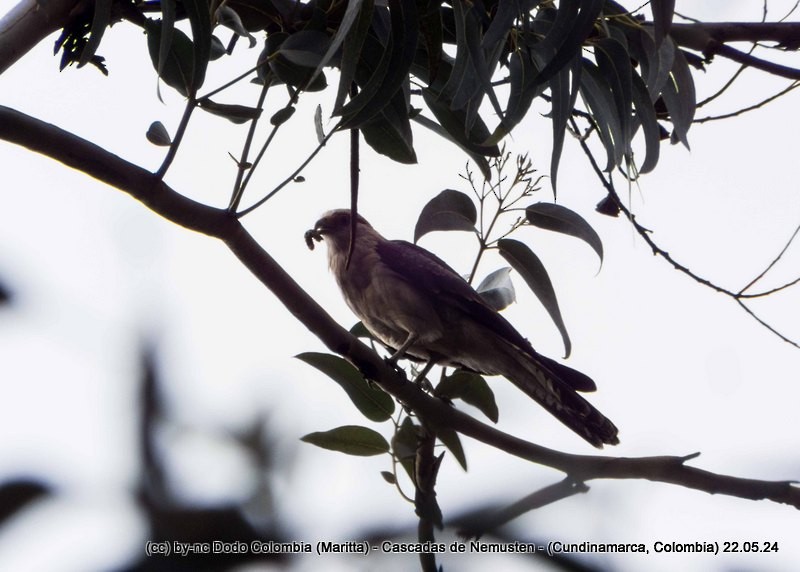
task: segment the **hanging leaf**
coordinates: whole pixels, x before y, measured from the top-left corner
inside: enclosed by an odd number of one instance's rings
[[[315,445],[319,447],[356,456],[374,456],[389,452],[389,444],[381,434],[371,429],[362,426],[346,425],[328,431],[311,433],[301,437],[301,441]]]
[[[465,453],[459,436],[457,432],[451,428],[443,427],[438,427],[436,431],[436,436],[453,455],[464,471],[467,471],[467,462]]]
[[[159,76],[166,84],[175,89],[184,96],[188,96],[193,84],[192,75],[194,71],[194,49],[191,41],[185,33],[178,29],[174,29],[167,53],[162,57],[160,51],[161,45],[162,23],[159,21],[145,20],[145,29],[147,34],[148,48],[152,63]]]
[[[576,237],[587,243],[597,253],[602,265],[603,257],[603,246],[600,237],[587,221],[577,213],[561,205],[550,203],[539,202],[526,207],[526,217],[529,223],[537,227]]]
[[[309,352],[294,356],[321,371],[342,387],[352,402],[364,416],[371,420],[378,422],[388,420],[394,411],[394,401],[389,395],[379,388],[368,384],[358,370],[345,360],[335,355]]]
[[[576,57],[570,66],[566,66],[550,80],[550,86],[552,102],[551,119],[553,131],[553,146],[551,158],[551,182],[555,198],[557,192],[557,174],[564,142],[568,119],[570,118],[577,98],[580,82],[581,62],[580,57]],[[572,76],[572,89],[569,81],[570,75]]]
[[[544,266],[539,259],[524,243],[511,239],[501,239],[498,243],[499,252],[523,278],[545,308],[561,334],[565,349],[565,358],[571,354],[571,342],[559,308],[555,292],[549,277]]]
[[[332,114],[338,115],[350,90],[351,85],[354,80],[356,72],[362,53],[362,48],[369,32],[374,8],[374,0],[362,0],[357,21],[348,32],[344,40],[340,65],[340,80]],[[347,5],[350,11],[351,5]]]
[[[414,468],[417,449],[419,442],[419,427],[414,424],[410,417],[405,417],[402,422],[399,429],[395,433],[391,441],[392,453],[407,473],[409,477],[413,480],[415,479],[415,472]]]
[[[482,154],[478,154],[466,148],[453,138],[453,136],[440,125],[434,121],[420,114],[418,114],[412,117],[412,120],[427,128],[443,138],[453,143],[463,150],[477,166],[484,178],[488,181],[491,177],[491,172],[489,163]],[[479,117],[477,121],[481,121]]]
[[[415,227],[414,238],[415,243],[423,236],[428,233],[434,231],[460,230],[465,231],[475,231],[475,225],[477,221],[477,211],[474,204],[469,196],[462,192],[446,188],[424,206],[419,216]]]
[[[452,374],[444,378],[437,386],[434,392],[436,396],[448,399],[460,399],[466,403],[477,408],[493,422],[497,424],[499,413],[493,392],[484,378],[478,374],[461,370],[458,370]]]
[[[259,117],[261,113],[260,109],[242,105],[234,104],[224,104],[215,102],[207,98],[204,98],[198,101],[199,107],[209,113],[222,117],[236,124],[242,124]]]
[[[624,140],[619,118],[608,81],[594,64],[584,58],[580,92],[591,111],[601,139],[607,154],[607,162],[605,170],[610,172],[613,168],[621,163],[624,148],[622,144]]]
[[[632,78],[633,98],[636,114],[637,124],[642,126],[645,142],[645,159],[637,170],[642,174],[652,171],[657,164],[660,152],[660,129],[653,104],[649,97],[646,85],[640,76],[634,72]]]
[[[670,77],[661,93],[672,121],[677,139],[689,150],[688,132],[696,111],[696,97],[693,79],[686,59],[681,50],[676,50],[673,65],[670,73]],[[668,39],[663,43],[671,43],[672,39]]]
[[[515,290],[510,277],[511,267],[503,267],[489,274],[478,286],[476,290],[487,304],[495,310],[499,312],[506,308],[516,300]]]
[[[653,15],[653,19],[655,34],[655,40],[656,46],[659,46],[663,40],[668,34],[671,26],[675,8],[675,0],[650,0],[651,8]]]
[[[159,121],[155,121],[150,126],[146,134],[147,140],[157,146],[168,146],[172,143],[170,135],[163,124]]]
[[[278,126],[283,124],[291,118],[294,113],[296,109],[294,106],[289,106],[281,109],[275,112],[270,119],[270,123],[274,126]]]
[[[109,25],[111,20],[112,0],[96,0],[94,3],[94,9],[89,38],[82,50],[78,62],[78,68],[82,67],[91,61],[95,54],[106,29]]]
[[[193,58],[194,64],[191,88],[195,92],[201,87],[204,81],[207,67],[211,57],[211,45],[212,31],[210,7],[209,0],[181,0],[189,20],[192,32]]]
[[[594,46],[594,54],[600,71],[608,81],[620,126],[622,139],[614,142],[622,156],[630,157],[630,141],[631,133],[630,124],[633,108],[632,82],[631,75],[632,69],[629,54],[623,45],[618,41],[612,38],[604,38],[597,41]]]

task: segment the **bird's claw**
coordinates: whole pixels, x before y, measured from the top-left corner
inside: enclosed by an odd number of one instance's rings
[[[308,229],[304,234],[304,238],[307,246],[310,250],[314,250],[314,240],[320,243],[323,239],[322,234],[316,229]]]
[[[384,358],[384,363],[393,370],[407,380],[408,378],[404,369],[398,365],[397,360],[393,357]]]

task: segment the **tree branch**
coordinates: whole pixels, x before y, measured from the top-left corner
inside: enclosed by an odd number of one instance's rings
[[[388,392],[423,418],[435,419],[438,426],[449,427],[477,440],[525,460],[560,470],[576,481],[586,481],[599,478],[622,479],[642,479],[675,484],[713,494],[723,494],[754,500],[766,499],[800,509],[800,488],[790,481],[764,481],[717,474],[685,465],[697,454],[683,457],[665,456],[632,458],[569,454],[550,449],[524,440],[485,424],[429,395],[399,375],[373,351],[333,320],[255,240],[233,214],[194,201],[176,192],[152,173],[60,128],[0,105],[0,138],[25,147],[87,174],[128,194],[164,218],[184,227],[222,240],[239,260],[277,297],[290,313],[310,330],[332,351],[345,357]]]

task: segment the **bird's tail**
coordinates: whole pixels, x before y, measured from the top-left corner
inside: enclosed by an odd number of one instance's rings
[[[502,351],[506,358],[500,371],[503,375],[567,426],[594,446],[600,448],[605,444],[615,445],[619,443],[617,427],[585,399],[579,395],[568,381],[558,371],[559,364],[555,362],[541,361],[516,347],[508,345]]]

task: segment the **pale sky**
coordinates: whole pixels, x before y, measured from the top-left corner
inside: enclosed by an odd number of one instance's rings
[[[301,435],[347,424],[365,424],[390,436],[389,425],[366,422],[334,383],[291,356],[325,348],[218,242],[167,223],[124,194],[20,148],[0,142],[0,277],[17,295],[15,305],[0,312],[0,479],[33,474],[56,486],[59,496],[36,505],[0,531],[0,570],[110,570],[141,554],[148,533],[132,502],[129,488],[136,482],[136,343],[143,335],[157,338],[174,425],[163,436],[176,485],[188,500],[206,503],[247,495],[249,458],[223,436],[263,416],[285,464],[274,477],[278,513],[298,540],[348,540],[375,526],[414,526],[414,511],[378,474],[391,468],[387,457],[353,458],[299,443]],[[607,255],[600,273],[593,251],[580,241],[531,228],[519,232],[548,267],[574,345],[569,364],[592,375],[600,390],[589,399],[619,426],[621,443],[604,454],[621,456],[703,453],[691,465],[730,475],[772,480],[800,479],[795,422],[800,394],[800,352],[766,331],[729,299],[688,279],[652,253],[624,220],[599,216],[592,208],[604,195],[574,140],[567,139],[559,179],[559,202],[581,213],[601,235]],[[762,109],[731,120],[695,125],[689,135],[693,151],[664,145],[658,168],[629,191],[630,207],[663,248],[698,274],[732,290],[744,286],[775,257],[800,222],[797,92]],[[791,570],[798,561],[797,510],[766,501],[754,502],[645,481],[591,481],[590,491],[523,516],[513,525],[520,538],[607,542],[777,541],[778,554],[620,556],[589,561],[618,570]],[[48,39],[0,77],[0,103],[69,129],[139,165],[156,170],[164,152],[143,138],[150,122],[160,119],[173,133],[183,109],[180,96],[162,85],[165,104],[159,102],[143,34],[120,24],[107,32],[100,49],[111,71],[108,79],[92,68],[59,70]],[[302,236],[323,211],[348,204],[348,137],[335,137],[305,172],[306,183],[291,185],[244,221],[261,244],[345,327],[355,322],[328,272],[323,247],[309,253]],[[400,166],[362,146],[360,211],[387,237],[409,239],[422,206],[445,187],[469,191],[459,176],[467,159],[458,149],[414,126],[418,166]],[[446,518],[490,502],[511,502],[563,477],[464,438],[470,470],[466,473],[446,455],[437,494]],[[180,192],[213,205],[226,206],[236,170],[226,152],[239,153],[246,128],[198,111],[167,180]],[[318,102],[329,117],[334,93],[307,96],[271,151],[242,204],[251,204],[291,172],[315,146],[313,111]],[[587,455],[595,452],[502,379],[490,379],[500,407],[500,429],[550,447]],[[557,358],[564,354],[558,332],[515,274],[518,302],[504,313],[541,353]],[[541,101],[508,143],[511,152],[529,151],[540,172],[549,172],[550,125],[540,117],[548,107]],[[789,83],[747,70],[738,85],[697,116],[730,112],[778,91]],[[752,308],[787,336],[800,340],[800,287],[754,303]],[[466,233],[425,236],[421,242],[463,273],[471,268],[474,240]],[[691,2],[679,2],[679,11],[716,20],[761,18],[760,4],[743,2],[706,2],[704,14]],[[760,285],[764,290],[798,277],[800,245],[794,244]],[[444,569],[480,569],[488,563],[508,569],[531,569],[526,560],[445,556]],[[720,61],[696,77],[699,100],[721,86],[735,67]],[[209,69],[208,90],[236,74],[219,61]],[[230,93],[230,101],[255,102],[258,88],[245,84]],[[245,69],[258,54],[239,43],[236,69]],[[355,562],[335,557],[322,562],[325,570],[351,570]],[[321,562],[317,557],[298,560],[294,570],[318,570]],[[481,277],[504,264],[490,255],[479,268]],[[385,559],[380,569],[407,570],[410,562]],[[792,2],[770,3],[770,16],[782,13]],[[552,201],[548,182],[533,200]],[[14,3],[0,0],[3,14]]]

